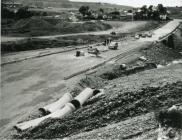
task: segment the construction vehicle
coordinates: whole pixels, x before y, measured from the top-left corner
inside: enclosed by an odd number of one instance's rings
[[[92,48],[92,46],[88,46],[88,53],[93,54],[95,54],[97,57],[99,53],[100,53],[98,49],[96,48]]]
[[[113,42],[109,44],[108,47],[109,49],[116,50],[118,49],[118,43],[117,42],[115,43]]]

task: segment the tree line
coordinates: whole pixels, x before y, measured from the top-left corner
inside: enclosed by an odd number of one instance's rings
[[[155,7],[152,5],[151,5],[148,7],[145,5],[140,8],[141,9],[134,10],[133,15],[134,13],[134,18],[135,20],[142,19],[149,19],[158,20],[160,19],[160,15],[165,15],[169,14],[167,12],[167,8],[162,5],[163,4],[159,4],[157,5],[159,6]]]
[[[163,4],[159,4],[155,7],[156,6],[151,5],[148,7],[145,5],[140,8],[131,9],[126,12],[129,13],[133,14],[134,19],[137,20],[141,20],[139,19],[145,20],[149,19],[158,20],[160,19],[160,15],[166,15],[167,13],[167,8],[162,5]],[[81,6],[79,9],[79,11],[82,15],[85,19],[85,17],[91,19],[93,19],[93,16],[96,12],[98,15],[97,19],[103,19],[103,15],[112,16],[114,18],[118,18],[121,14],[119,10],[115,9],[112,11],[108,13],[101,8],[97,11],[93,11],[89,6]]]

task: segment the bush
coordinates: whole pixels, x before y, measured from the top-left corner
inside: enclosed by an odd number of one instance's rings
[[[32,14],[29,10],[28,12],[28,7],[23,7],[21,8],[20,8],[16,14],[16,18],[19,19],[25,18],[29,18],[33,16],[33,12]]]

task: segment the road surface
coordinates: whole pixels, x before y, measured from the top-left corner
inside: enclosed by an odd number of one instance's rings
[[[165,25],[163,27],[153,31],[153,36],[150,38],[146,37],[148,38],[140,38],[139,40],[140,42],[147,41],[156,41],[160,40],[160,37],[165,37],[163,36],[167,35],[176,29],[180,23],[181,21],[182,23],[182,20],[180,19],[173,19],[175,20],[171,21]]]

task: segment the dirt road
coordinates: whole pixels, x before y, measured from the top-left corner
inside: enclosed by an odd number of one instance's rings
[[[160,37],[164,37],[166,35],[170,33],[176,29],[180,23],[181,21],[182,23],[182,20],[180,19],[173,19],[175,20],[171,21],[167,24],[163,26],[163,27],[153,31],[153,36],[150,38],[141,38],[138,40],[142,42],[145,41],[155,41],[160,40]]]
[[[90,32],[82,33],[66,34],[62,35],[58,35],[42,36],[33,37],[31,38],[47,39],[51,39],[61,37],[75,36],[80,35],[90,35],[88,34],[97,35],[109,34],[113,31],[124,33],[126,33],[132,31],[132,30],[143,26],[147,24],[147,21],[138,21],[134,22],[123,22],[123,23],[122,27],[115,27],[112,29],[105,31]],[[27,39],[27,37],[7,37],[3,36],[2,35],[1,40],[2,43],[7,42],[17,41]]]

